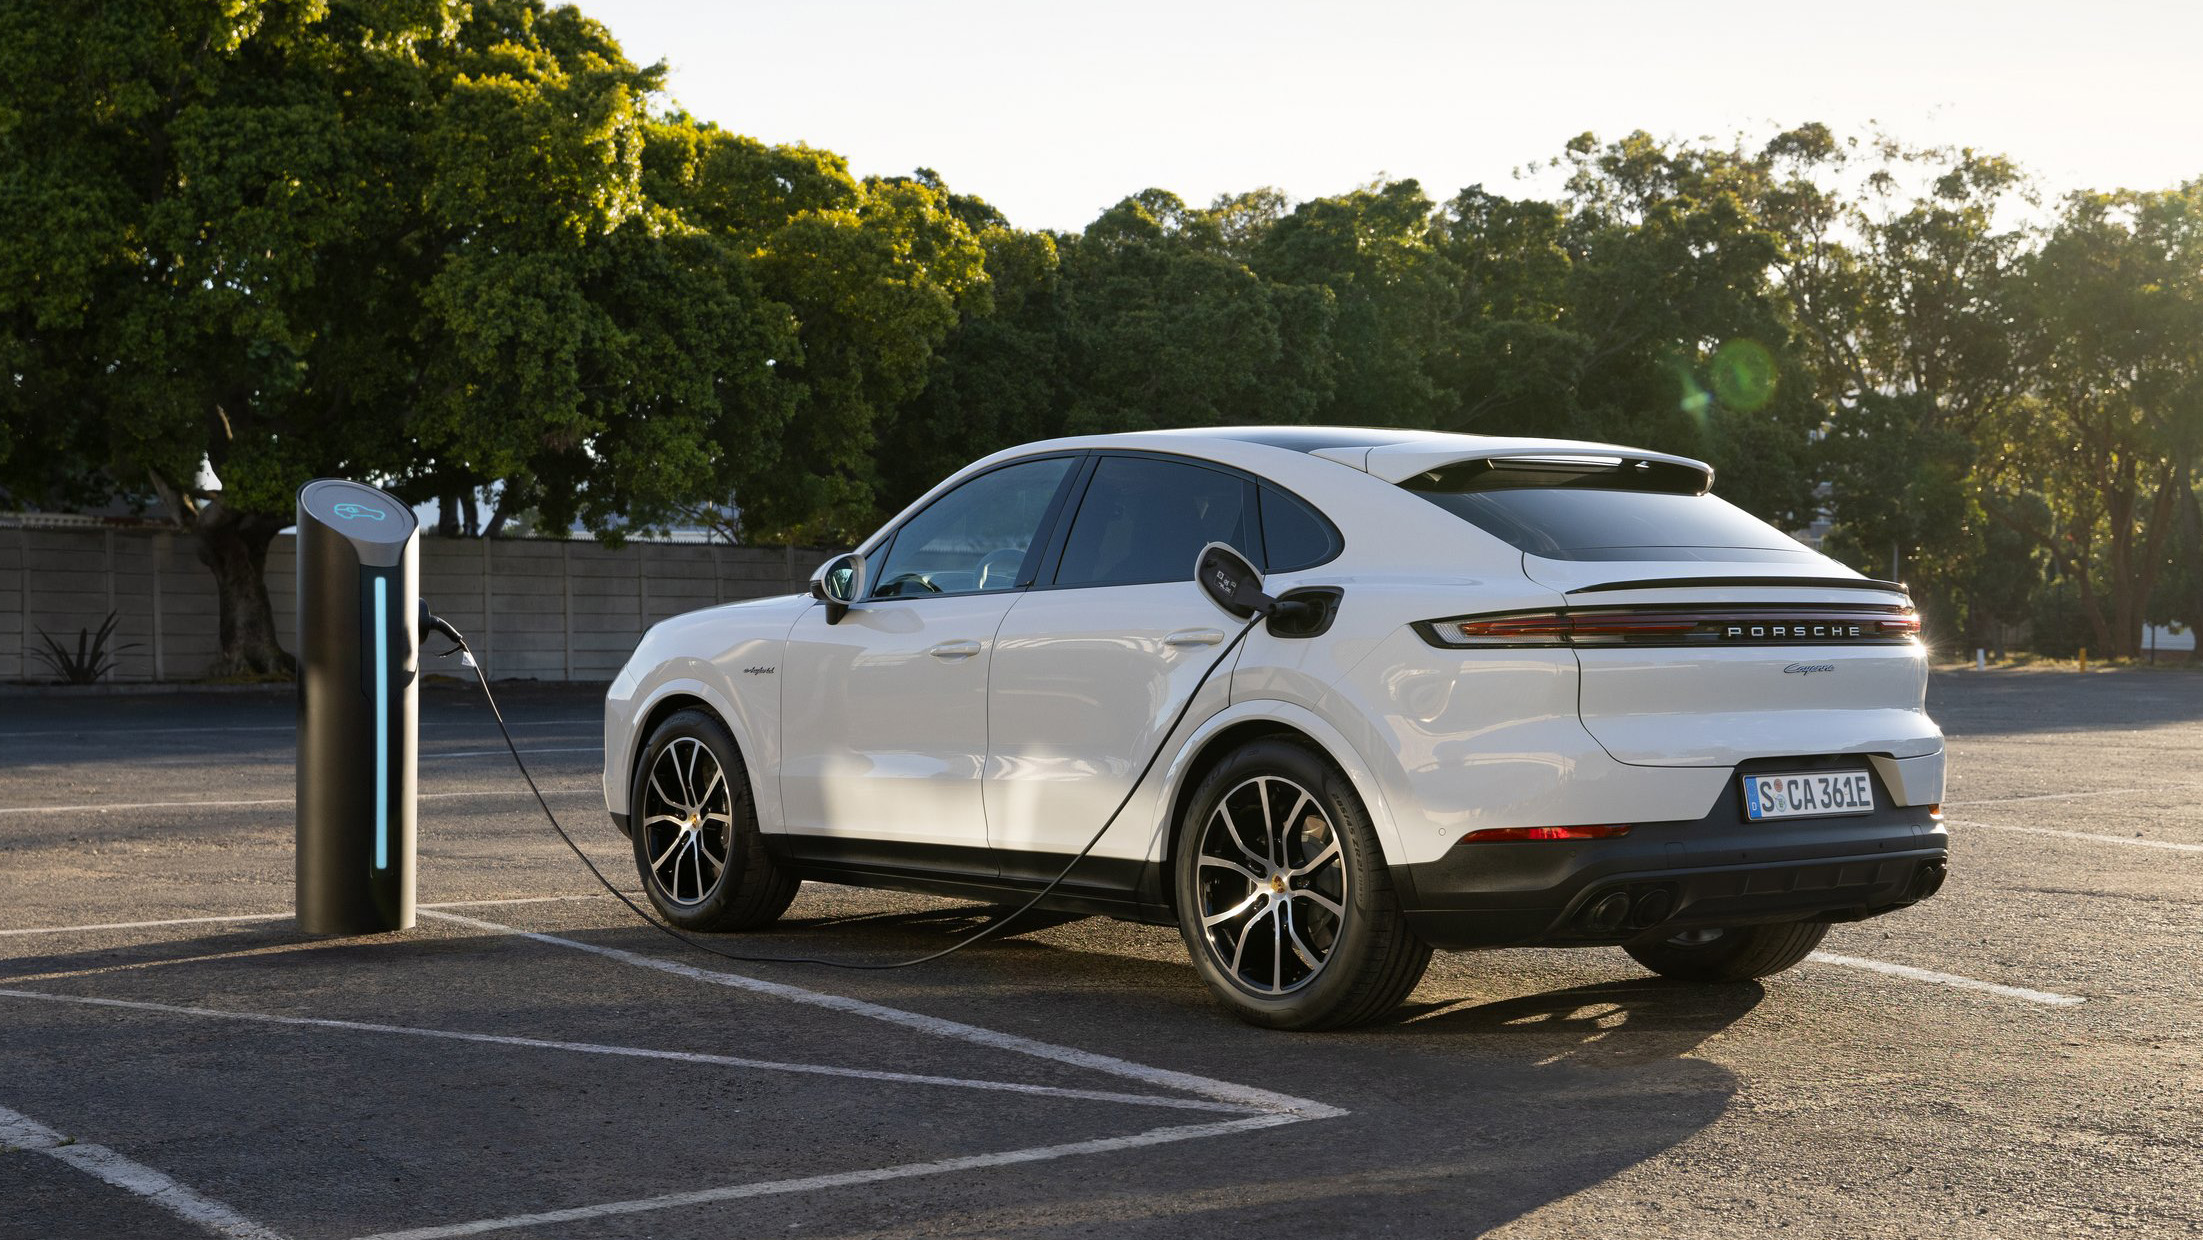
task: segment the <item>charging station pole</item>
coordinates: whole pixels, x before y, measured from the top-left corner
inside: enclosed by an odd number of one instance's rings
[[[415,923],[416,773],[418,710],[418,527],[410,506],[379,490],[348,481],[321,479],[301,487],[297,501],[299,695],[296,810],[296,914],[300,929],[308,934],[349,935],[408,929]]]

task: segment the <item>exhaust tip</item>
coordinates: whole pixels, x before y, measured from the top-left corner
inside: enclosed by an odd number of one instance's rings
[[[1674,911],[1674,898],[1673,893],[1664,888],[1653,888],[1638,898],[1632,911],[1631,924],[1641,927],[1649,927],[1663,921]]]
[[[1947,878],[1947,864],[1940,861],[1932,861],[1923,864],[1914,876],[1910,898],[1914,902],[1922,901],[1934,895],[1940,890]]]
[[[1621,928],[1628,917],[1631,905],[1630,899],[1625,893],[1617,891],[1603,896],[1589,906],[1582,920],[1588,929],[1601,933],[1610,933]]]

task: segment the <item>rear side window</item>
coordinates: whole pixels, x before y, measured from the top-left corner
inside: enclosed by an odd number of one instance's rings
[[[1241,478],[1189,464],[1145,458],[1106,457],[1097,464],[1065,543],[1055,584],[1069,586],[1123,585],[1192,580],[1194,563],[1202,546],[1222,541],[1246,552],[1253,513],[1252,485]]]
[[[1704,493],[1705,477],[1695,469],[1663,463],[1599,458],[1469,461],[1407,479],[1402,486],[1528,554],[1566,560],[1735,560],[1811,554],[1795,540],[1722,499]]]
[[[1261,486],[1260,491],[1261,518],[1267,573],[1292,572],[1316,566],[1336,556],[1341,548],[1339,538],[1330,523],[1306,503],[1269,486]]]

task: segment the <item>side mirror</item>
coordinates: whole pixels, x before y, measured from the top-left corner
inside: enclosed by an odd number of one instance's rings
[[[1226,543],[1212,542],[1202,548],[1195,564],[1195,580],[1210,600],[1235,619],[1247,620],[1274,607],[1274,601],[1262,593],[1262,574],[1244,557]]]
[[[835,557],[827,562],[811,580],[811,595],[826,606],[826,623],[837,625],[863,593],[865,586],[865,560],[861,555],[850,553]]]

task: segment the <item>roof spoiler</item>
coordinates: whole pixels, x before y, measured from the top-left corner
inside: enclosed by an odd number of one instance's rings
[[[1395,485],[1420,474],[1469,461],[1484,459],[1610,460],[1616,464],[1640,461],[1658,462],[1699,472],[1710,486],[1714,470],[1707,463],[1687,457],[1614,445],[1575,441],[1493,438],[1476,444],[1435,444],[1424,442],[1318,449],[1311,454],[1356,468]]]

